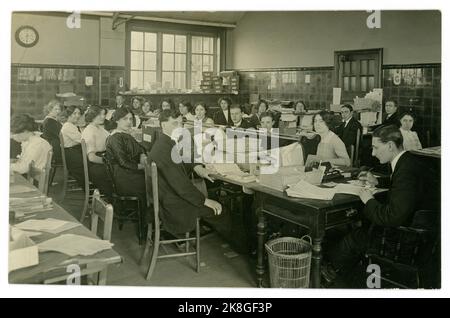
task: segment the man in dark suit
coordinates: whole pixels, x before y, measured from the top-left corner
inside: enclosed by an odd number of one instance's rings
[[[362,127],[360,123],[353,116],[353,108],[350,104],[346,104],[341,107],[342,122],[336,129],[337,134],[345,144],[349,157],[351,154],[351,149],[350,151],[352,145],[356,147],[357,138],[357,134],[358,130],[362,133]]]
[[[400,123],[397,105],[394,101],[390,100],[385,103],[385,110],[386,114],[384,118],[383,117],[382,126],[396,125],[394,126],[400,127]]]
[[[178,142],[179,130],[182,124],[182,116],[177,110],[163,110],[159,117],[162,133],[156,141],[149,155],[150,160],[156,163],[158,170],[159,191],[161,210],[161,216],[165,229],[174,234],[179,234],[191,231],[195,228],[197,218],[217,215],[221,214],[222,208],[220,203],[209,199],[196,188],[191,181],[189,177],[194,170],[200,177],[213,181],[209,176],[210,172],[198,163],[193,163],[192,156],[185,156],[180,154],[180,150],[187,154],[194,153],[185,147],[190,148],[191,142]]]
[[[234,125],[233,124],[230,113],[230,106],[232,105],[232,101],[228,98],[226,97],[222,97],[224,98],[220,98],[218,103],[221,108],[221,109],[216,112],[213,116],[213,120],[215,125],[230,126]]]
[[[257,123],[254,121],[253,117],[245,118],[244,119],[242,109],[240,105],[235,104],[230,107],[230,114],[232,122],[232,126],[237,128],[241,128],[245,129],[252,128],[256,129]]]
[[[385,227],[395,227],[403,225],[409,225],[415,212],[424,207],[425,200],[423,196],[424,192],[424,185],[422,173],[423,169],[420,169],[418,160],[411,154],[403,150],[403,138],[398,128],[393,125],[381,127],[374,131],[372,142],[373,150],[372,155],[378,158],[382,164],[389,163],[392,172],[391,176],[384,179],[377,179],[369,172],[360,173],[360,179],[378,187],[389,188],[386,202],[382,203],[375,198],[370,190],[365,188],[360,191],[360,198],[365,205],[363,212],[364,217],[370,222],[365,226],[355,229],[346,236],[330,254],[332,269],[328,267],[322,271],[324,278],[328,279],[334,276],[335,272],[345,272],[352,268],[363,255],[367,247],[369,239],[368,230],[370,223]]]

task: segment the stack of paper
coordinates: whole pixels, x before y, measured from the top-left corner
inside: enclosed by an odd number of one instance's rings
[[[13,197],[10,196],[9,205],[9,210],[26,214],[31,213],[47,211],[51,210],[53,208],[52,203],[52,199],[42,195],[41,196],[21,198]]]
[[[30,238],[24,233],[18,230],[10,232],[9,253],[9,262],[8,271],[10,272],[21,268],[25,268],[39,264],[38,248]]]
[[[10,194],[18,194],[31,192],[36,191],[31,185],[32,184],[28,185],[14,184],[10,186]]]
[[[38,244],[39,250],[41,252],[50,251],[54,251],[62,253],[68,255],[72,257],[79,255],[84,256],[88,256],[93,255],[97,253],[111,248],[114,245],[108,241],[100,240],[78,235],[70,234],[65,234],[49,240],[48,240]]]
[[[241,170],[237,164],[233,163],[221,163],[217,164],[208,164],[207,167],[208,168],[215,171],[219,174],[225,176],[233,175],[236,176],[243,176],[247,175],[245,172],[241,171]]]
[[[303,198],[315,199],[324,200],[330,200],[334,197],[335,191],[334,189],[325,188],[321,188],[317,186],[311,184],[303,180],[294,185],[289,187],[286,191],[287,195],[292,197]]]
[[[22,230],[39,231],[45,232],[53,234],[57,234],[82,225],[80,223],[64,221],[50,218],[45,219],[41,220],[32,219],[34,220],[28,220],[19,224],[15,225],[15,227]]]

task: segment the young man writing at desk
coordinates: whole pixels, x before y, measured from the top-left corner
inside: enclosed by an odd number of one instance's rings
[[[189,232],[195,229],[196,221],[197,217],[205,217],[209,216],[220,215],[222,210],[221,204],[205,197],[192,183],[189,177],[194,170],[201,177],[213,181],[209,176],[210,172],[198,163],[194,163],[193,157],[189,162],[179,161],[180,157],[174,158],[178,153],[176,149],[178,142],[175,131],[182,126],[182,116],[177,110],[163,110],[159,117],[160,124],[163,132],[155,142],[149,155],[149,158],[156,163],[158,169],[159,191],[161,210],[161,216],[165,228],[173,234],[179,234]]]
[[[381,127],[374,131],[372,142],[372,155],[378,158],[382,164],[389,163],[392,170],[391,176],[384,180],[375,178],[370,172],[362,172],[358,177],[372,185],[383,188],[389,188],[386,202],[382,203],[377,200],[369,189],[363,188],[359,195],[361,200],[365,205],[363,212],[364,217],[372,224],[385,227],[397,227],[403,225],[409,225],[415,212],[422,208],[421,204],[426,201],[424,197],[422,170],[418,162],[412,154],[403,150],[403,139],[399,130],[395,125]],[[346,236],[330,253],[331,266],[324,267],[322,271],[324,279],[330,283],[334,280],[337,272],[344,273],[352,268],[361,258],[367,248],[369,238],[368,229],[368,225],[355,229]]]

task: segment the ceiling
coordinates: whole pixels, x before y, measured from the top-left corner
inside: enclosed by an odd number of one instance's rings
[[[235,11],[207,12],[205,11],[201,12],[187,11],[165,12],[134,11],[120,12],[120,14],[133,15],[137,17],[149,17],[162,18],[183,20],[196,21],[215,23],[236,24],[243,16],[245,12],[239,11]]]

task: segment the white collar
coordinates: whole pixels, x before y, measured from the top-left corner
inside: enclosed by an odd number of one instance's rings
[[[233,123],[235,127],[240,127],[240,126],[242,123],[242,119],[237,123],[235,125],[234,121]]]
[[[405,150],[401,151],[396,157],[395,156],[391,162],[392,174],[395,170],[395,168],[397,163],[399,159],[406,151]]]
[[[352,118],[353,117],[349,117],[349,119],[345,121],[345,126],[347,126],[349,122]]]

